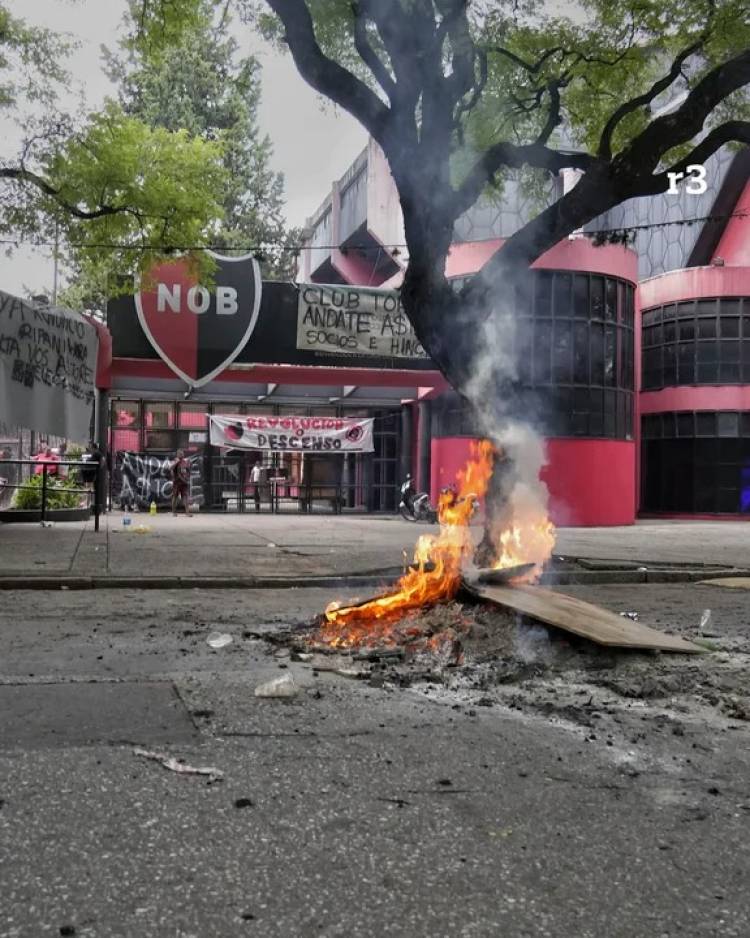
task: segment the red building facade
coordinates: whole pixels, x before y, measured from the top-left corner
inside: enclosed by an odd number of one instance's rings
[[[697,208],[720,217],[699,230],[685,227],[683,239],[661,234],[659,217],[675,213],[666,201],[624,207],[622,219],[604,219],[603,227],[641,218],[640,212],[655,212],[655,236],[639,237],[634,249],[611,245],[596,248],[584,235],[565,240],[534,263],[524,295],[515,299],[518,325],[513,352],[518,372],[509,412],[531,421],[545,438],[548,462],[543,475],[550,491],[552,520],[561,525],[631,525],[639,514],[750,517],[750,184],[750,160],[745,152],[734,158],[722,156],[714,168],[715,185]],[[425,360],[300,353],[293,340],[298,286],[264,283],[258,328],[239,357],[206,385],[189,393],[147,342],[125,300],[112,310],[113,356],[105,381],[111,388],[111,449],[164,457],[181,446],[203,460],[207,508],[242,507],[242,482],[235,503],[224,498],[231,479],[242,479],[245,469],[232,454],[216,452],[205,439],[208,413],[368,416],[376,417],[376,451],[372,456],[304,463],[278,456],[269,470],[278,471],[293,510],[304,484],[317,489],[319,510],[394,511],[399,484],[408,471],[434,498],[462,465],[480,429],[442,377]],[[407,262],[397,193],[380,150],[371,143],[309,221],[299,274],[299,282],[397,289]],[[532,210],[512,187],[504,208],[481,206],[459,223],[445,272],[457,284],[479,269]],[[696,208],[682,195],[680,212],[686,216]]]

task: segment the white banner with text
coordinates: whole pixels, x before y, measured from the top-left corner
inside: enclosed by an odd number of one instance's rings
[[[374,451],[373,434],[373,418],[266,416],[247,417],[234,415],[226,416],[210,415],[210,441],[212,445],[228,448],[259,451],[320,452],[370,452]]]
[[[0,291],[0,421],[11,427],[20,427],[65,438],[75,442],[84,442],[90,438],[95,394],[94,384],[98,350],[98,337],[94,325],[78,313],[63,308],[37,305]]]
[[[297,328],[297,349],[312,352],[420,360],[428,357],[404,311],[399,292],[347,286],[334,286],[314,284],[299,284]]]

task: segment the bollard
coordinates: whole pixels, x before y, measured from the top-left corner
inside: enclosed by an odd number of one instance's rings
[[[97,464],[97,470],[94,482],[94,531],[98,533],[100,525],[100,494],[102,469],[101,460]]]

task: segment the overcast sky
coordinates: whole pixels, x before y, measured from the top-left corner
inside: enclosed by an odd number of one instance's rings
[[[275,54],[239,26],[238,35],[244,50],[255,52],[261,60],[263,96],[259,115],[261,129],[271,137],[275,153],[275,168],[286,177],[287,219],[291,225],[302,225],[324,199],[332,181],[342,175],[366,143],[366,132],[347,114],[327,106],[323,110],[320,100],[298,75],[289,57]],[[11,12],[31,23],[70,33],[81,44],[68,63],[74,79],[83,84],[89,106],[96,109],[106,95],[115,93],[101,69],[100,45],[115,48],[125,0],[5,0]],[[19,250],[10,260],[0,253],[0,289],[13,293],[51,292],[53,266],[50,258],[39,251]],[[13,144],[13,134],[2,124],[3,157],[11,154],[5,149]]]

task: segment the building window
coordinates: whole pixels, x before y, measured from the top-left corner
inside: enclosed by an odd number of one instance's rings
[[[750,414],[732,411],[716,412],[689,411],[647,415],[642,416],[641,478],[642,482],[641,501],[642,509],[647,512],[708,513],[750,513]]]
[[[110,451],[124,451],[139,452],[141,448],[141,410],[139,401],[114,399],[111,403],[111,428]]]
[[[642,359],[642,389],[652,390],[670,386],[686,385],[750,383],[750,298],[726,297],[677,303],[644,311],[642,321],[643,354]]]
[[[507,414],[530,420],[547,436],[602,437],[632,440],[634,393],[634,289],[628,282],[595,274],[554,271],[531,271],[531,288],[518,289],[515,296],[516,308],[514,346],[511,350],[518,367],[517,381],[511,385],[503,382],[504,375],[498,375],[499,393],[507,398]],[[480,434],[480,422],[456,396],[443,396],[433,410],[433,436],[471,436]]]

